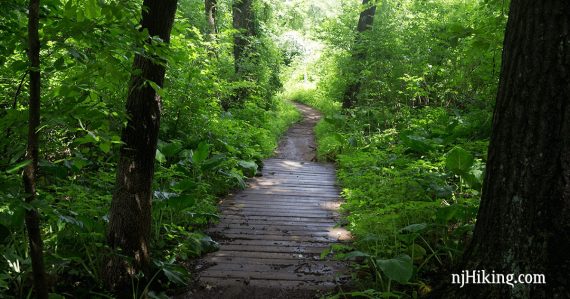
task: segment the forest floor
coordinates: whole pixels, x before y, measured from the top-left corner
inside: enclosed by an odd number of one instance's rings
[[[321,253],[333,244],[347,242],[350,238],[349,232],[337,227],[339,202],[339,191],[336,185],[336,172],[334,165],[314,162],[316,144],[313,130],[321,115],[318,111],[308,106],[295,103],[305,118],[290,128],[280,143],[274,158],[265,161],[261,176],[250,180],[248,189],[232,194],[220,202],[221,214],[220,223],[210,229],[209,233],[220,245],[220,250],[204,257],[197,265],[198,282],[193,290],[178,298],[222,298],[226,299],[257,298],[295,298],[302,299],[317,298],[325,293],[333,290],[346,279],[347,263],[321,258]]]

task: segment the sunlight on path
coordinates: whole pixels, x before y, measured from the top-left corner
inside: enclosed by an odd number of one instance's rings
[[[334,165],[304,161],[314,159],[314,137],[312,130],[320,115],[315,110],[302,105],[297,105],[305,116],[304,120],[290,129],[277,151],[279,158],[267,159],[264,164],[262,176],[251,180],[248,189],[230,196],[221,203],[222,215],[219,224],[209,232],[221,246],[220,251],[210,254],[203,259],[200,277],[201,289],[188,298],[313,298],[316,294],[332,290],[346,279],[347,263],[320,258],[320,254],[332,244],[350,241],[350,232],[336,226],[338,215],[337,211],[340,205]],[[300,157],[297,161],[280,157]]]

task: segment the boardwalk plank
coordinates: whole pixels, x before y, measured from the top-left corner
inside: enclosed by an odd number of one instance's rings
[[[200,281],[207,284],[236,286],[242,284],[250,286],[275,287],[293,287],[305,289],[325,289],[334,287],[347,268],[347,263],[320,259],[320,254],[334,244],[342,244],[351,238],[349,232],[336,226],[336,220],[339,216],[339,189],[336,184],[334,165],[322,165],[317,163],[275,159],[270,159],[265,164],[263,176],[250,180],[248,189],[232,195],[220,201],[221,215],[219,223],[208,231],[220,244],[221,250],[210,254],[203,259],[208,266],[200,272]]]

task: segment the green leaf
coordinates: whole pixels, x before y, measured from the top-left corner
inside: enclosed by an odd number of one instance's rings
[[[99,148],[105,153],[109,153],[111,149],[111,143],[107,142],[103,142],[99,144]]]
[[[8,174],[12,174],[16,172],[30,164],[33,161],[31,160],[27,160],[20,162],[12,166],[11,167],[10,169],[6,171]]]
[[[257,164],[253,161],[248,161],[240,160],[238,163],[238,164],[245,175],[251,177],[255,175],[257,171],[258,168]]]
[[[99,6],[97,2],[97,0],[87,0],[87,2],[85,4],[85,17],[88,19],[94,19],[100,16],[101,12],[101,8]]]
[[[408,282],[412,276],[413,272],[413,265],[412,260],[410,256],[404,254],[394,258],[381,260],[376,260],[377,265],[388,278],[403,284]]]
[[[200,239],[200,243],[202,248],[202,252],[205,253],[209,253],[217,251],[220,249],[220,245],[209,236],[205,236]]]
[[[205,161],[204,162],[201,169],[205,171],[213,169],[220,166],[223,162],[227,160],[227,158],[226,156],[222,154],[218,154],[213,157],[208,159]]]
[[[168,279],[169,281],[179,285],[184,285],[188,282],[189,278],[189,274],[185,268],[179,265],[173,264],[173,261],[167,263],[159,261],[153,262],[159,267]]]
[[[206,142],[201,142],[198,146],[198,147],[193,153],[192,158],[192,162],[196,164],[199,164],[205,161],[209,154],[209,146]]]
[[[162,88],[159,85],[152,81],[147,81],[147,82],[151,87],[159,96],[164,97],[164,93]]]
[[[25,213],[26,209],[22,206],[17,207],[11,216],[11,221],[10,225],[12,229],[17,229],[21,228],[24,224],[25,217]]]
[[[458,205],[451,205],[453,206],[448,206],[439,208],[436,213],[436,221],[443,224],[447,224],[449,221],[460,218],[456,216],[460,213],[461,206],[460,208]]]
[[[245,189],[247,186],[247,185],[244,180],[243,175],[238,172],[237,170],[233,169],[232,170],[228,172],[224,172],[222,171],[221,173],[232,179],[236,181],[236,182],[241,189]]]
[[[80,171],[82,169],[87,165],[90,163],[88,161],[78,157],[77,157],[72,160],[72,162],[73,166],[78,170]]]
[[[85,19],[85,14],[83,10],[77,10],[76,13],[76,17],[78,22],[83,22]]]
[[[165,274],[169,281],[179,285],[185,285],[186,283],[185,279],[183,279],[184,275],[180,272],[183,271],[187,271],[185,270],[181,270],[184,268],[181,268],[177,271],[172,271],[174,270],[170,269],[163,268],[163,273]]]
[[[163,201],[164,204],[169,207],[176,210],[181,211],[195,206],[196,202],[195,198],[189,195],[183,195],[179,196],[173,197],[165,201]]]
[[[414,135],[409,132],[404,132],[400,135],[400,139],[402,140],[403,145],[416,152],[421,153],[425,153],[430,152],[433,148],[432,146],[425,137]]]
[[[172,186],[172,190],[179,192],[184,192],[196,189],[197,188],[197,184],[194,180],[190,179],[185,179],[181,181]]]
[[[446,167],[454,173],[459,175],[463,175],[467,173],[473,164],[474,162],[474,158],[472,154],[460,147],[456,146],[446,154]]]
[[[414,243],[415,244],[410,245],[407,250],[412,257],[413,255],[414,260],[417,261],[422,261],[425,256],[427,252],[426,249],[419,245]]]
[[[370,255],[360,251],[353,251],[348,253],[343,257],[348,260],[353,260],[357,258],[366,258],[370,257]]]
[[[468,172],[463,176],[464,180],[469,186],[470,187],[477,190],[481,189],[483,183],[484,175],[484,171],[482,165],[474,165],[474,166],[470,168],[469,172]]]
[[[58,217],[59,221],[77,226],[81,228],[85,227],[84,226],[84,224],[80,221],[71,216],[65,215],[59,214],[61,213],[56,212],[56,214]]]
[[[160,151],[167,157],[173,157],[177,155],[182,149],[182,147],[183,147],[181,143],[176,141],[171,143],[167,143],[163,144],[160,148]]]
[[[76,16],[76,9],[73,5],[73,1],[72,0],[68,0],[65,5],[64,8],[64,17],[70,19],[75,18]]]
[[[413,224],[405,227],[401,229],[400,233],[415,233],[419,232],[423,230],[427,227],[427,224],[425,223],[421,223],[419,224]]]
[[[158,163],[162,163],[166,162],[166,158],[165,155],[160,152],[161,151],[157,149],[156,152],[155,157],[156,161],[160,162]]]

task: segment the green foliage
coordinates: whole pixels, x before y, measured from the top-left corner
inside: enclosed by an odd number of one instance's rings
[[[354,252],[338,256],[362,261],[357,267],[359,291],[349,293],[354,297],[377,298],[411,298],[428,293],[435,283],[432,277],[436,273],[449,270],[460,257],[465,245],[470,238],[478,207],[491,124],[491,113],[498,80],[503,32],[506,20],[504,7],[496,1],[427,1],[408,0],[404,1],[379,1],[374,27],[360,37],[361,42],[356,46],[354,30],[360,9],[356,1],[342,1],[342,13],[338,18],[326,20],[318,35],[326,44],[319,57],[309,63],[301,58],[293,62],[286,83],[286,97],[312,105],[325,113],[325,117],[316,127],[319,159],[336,161],[339,169],[338,175],[345,201],[342,208],[346,213],[345,223],[355,237]],[[341,110],[340,105],[347,86],[357,82],[361,83],[356,106],[348,110]],[[359,51],[365,54],[356,61],[352,51]],[[344,298],[345,294],[338,294],[336,298]]]
[[[146,82],[161,95],[162,109],[160,137],[155,160],[151,245],[154,277],[146,277],[147,282],[134,282],[140,293],[153,290],[148,296],[165,297],[159,293],[188,282],[186,270],[181,266],[188,260],[218,249],[218,244],[201,232],[206,225],[217,220],[216,198],[236,188],[244,188],[246,177],[255,175],[261,160],[272,154],[279,136],[300,116],[293,106],[276,95],[280,88],[279,73],[282,57],[269,28],[254,39],[247,62],[251,77],[235,80],[232,51],[233,43],[230,3],[219,2],[218,13],[219,33],[213,41],[199,30],[205,27],[203,2],[180,0],[169,48],[156,38],[142,48],[149,32],[138,30],[142,1],[42,0],[41,14],[42,125],[40,129],[40,172],[38,176],[38,200],[31,205],[25,204],[20,172],[29,161],[24,160],[27,131],[27,63],[26,51],[27,1],[8,1],[0,14],[0,86],[5,92],[0,97],[0,162],[0,298],[25,298],[31,295],[31,264],[24,227],[25,210],[35,208],[40,212],[46,265],[50,282],[50,292],[68,297],[107,297],[101,285],[101,266],[109,251],[106,244],[107,213],[114,189],[116,168],[121,142],[121,131],[126,119],[124,106],[130,76],[138,71],[131,69],[133,57],[137,53],[168,62],[165,85],[161,90],[153,81]],[[247,88],[249,96],[228,111],[223,111],[219,103],[234,98],[237,88]]]
[[[474,158],[472,154],[460,147],[455,147],[447,153],[446,158],[446,167],[454,173],[459,175],[466,174],[473,165],[474,163]]]
[[[188,274],[179,266],[189,259],[217,249],[218,245],[200,231],[217,217],[216,198],[236,188],[245,188],[245,178],[256,174],[263,158],[271,155],[281,133],[300,116],[286,100],[302,101],[318,108],[326,115],[316,128],[319,159],[337,161],[344,199],[345,223],[355,236],[354,251],[336,247],[345,258],[358,259],[359,289],[351,295],[369,298],[399,297],[408,298],[430,291],[432,274],[449,268],[458,259],[471,234],[482,186],[493,103],[500,68],[501,46],[508,2],[436,0],[376,1],[378,9],[374,26],[357,40],[354,31],[361,6],[359,1],[255,1],[257,36],[250,38],[245,57],[240,63],[241,75],[234,71],[231,1],[218,1],[217,26],[220,32],[213,37],[202,34],[206,24],[201,1],[181,0],[169,48],[156,38],[143,47],[149,33],[138,29],[142,1],[46,0],[41,5],[42,117],[38,199],[34,204],[25,204],[20,174],[25,164],[27,108],[26,1],[17,0],[4,3],[0,18],[0,88],[5,91],[0,97],[0,209],[0,297],[21,298],[30,296],[30,262],[24,227],[25,210],[36,209],[40,212],[51,292],[71,297],[107,297],[101,285],[100,265],[109,251],[105,239],[108,210],[113,191],[122,130],[125,123],[124,106],[132,64],[135,52],[169,62],[164,89],[148,81],[162,99],[161,127],[153,189],[152,234],[153,278],[138,290],[154,298],[164,298],[162,291],[185,282]],[[341,111],[340,104],[348,84],[361,83],[355,108]],[[355,60],[354,51],[365,55]]]
[[[388,278],[388,279],[396,281],[400,283],[406,283],[411,277],[413,272],[412,259],[407,255],[401,255],[392,259],[376,260],[376,264]]]

